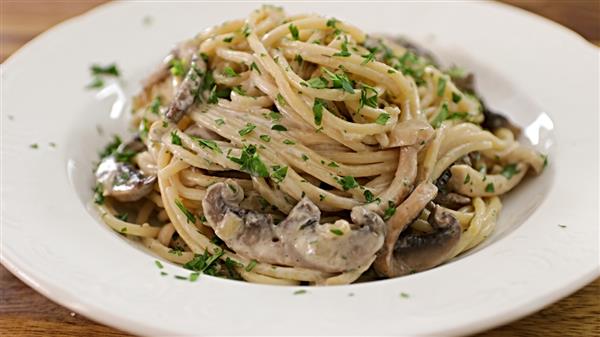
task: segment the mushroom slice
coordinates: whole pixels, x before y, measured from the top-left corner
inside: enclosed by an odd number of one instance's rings
[[[103,159],[96,170],[96,176],[98,183],[102,184],[103,190],[103,195],[113,197],[120,201],[129,202],[138,200],[150,193],[156,180],[156,176],[146,176],[132,165],[128,163],[118,162],[114,156],[110,156]]]
[[[301,199],[283,221],[275,225],[271,215],[240,208],[239,204],[244,198],[243,190],[233,179],[225,182],[217,183],[209,188],[202,204],[207,223],[213,228],[217,236],[237,253],[250,259],[280,265],[309,268],[335,273],[354,269],[368,262],[382,246],[384,238],[384,222],[378,215],[362,207],[355,207],[351,213],[352,224],[344,220],[339,220],[332,224],[320,224],[320,209],[308,198]]]
[[[182,82],[178,88],[173,99],[170,104],[165,114],[166,118],[175,123],[177,123],[183,116],[194,102],[196,96],[200,88],[204,71],[206,71],[206,65],[204,61],[196,55],[193,55],[190,65],[190,68]]]
[[[442,207],[436,205],[427,220],[435,231],[427,234],[403,234],[395,244],[393,253],[396,275],[397,276],[428,269],[436,266],[444,262],[458,243],[461,235],[461,228],[460,224],[456,218]]]
[[[451,209],[457,209],[463,206],[467,205],[471,203],[471,198],[457,193],[451,192],[445,192],[447,193],[442,192],[438,193],[434,200],[435,203]]]
[[[427,182],[423,182],[417,186],[414,190],[396,209],[395,214],[387,221],[387,231],[384,245],[377,258],[374,264],[375,270],[380,274],[389,277],[393,277],[403,275],[410,271],[405,270],[403,264],[397,262],[394,253],[394,247],[401,233],[422,211],[426,206],[436,195],[437,191],[437,187],[431,183]]]

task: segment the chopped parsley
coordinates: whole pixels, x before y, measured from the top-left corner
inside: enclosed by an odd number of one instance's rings
[[[270,136],[265,134],[262,134],[258,137],[262,140],[266,142],[270,142],[271,138]]]
[[[297,26],[293,25],[295,24],[290,24],[288,27],[294,41],[295,40],[299,40],[299,32]]]
[[[125,221],[125,223],[128,219],[128,213],[121,213],[123,214],[118,214],[117,213],[116,218],[122,221]]]
[[[431,123],[431,124],[434,128],[438,128],[441,126],[442,122],[448,118],[448,108],[446,103],[443,103],[441,107],[440,106],[440,111],[436,116]]]
[[[277,101],[280,105],[286,105],[287,103],[284,97],[279,93],[278,93],[276,97]]]
[[[452,101],[455,103],[459,103],[461,101],[462,97],[460,94],[453,92],[452,93]]]
[[[240,165],[240,170],[247,172],[254,176],[264,177],[268,177],[269,175],[266,165],[263,163],[258,154],[255,145],[245,145],[242,151],[240,158],[237,158],[228,156],[228,159]]]
[[[224,75],[231,78],[232,77],[239,77],[239,74],[232,68],[228,66],[226,66],[223,70]]]
[[[352,56],[350,55],[352,54],[348,51],[348,47],[347,45],[348,43],[347,38],[344,38],[344,42],[342,42],[341,47],[341,51],[333,54],[333,56],[346,57]]]
[[[247,95],[246,91],[240,86],[239,85],[232,88],[232,91],[238,94],[238,95],[245,96]]]
[[[370,203],[374,201],[375,199],[373,193],[369,190],[366,189],[363,193],[363,197],[364,196],[367,203]]]
[[[293,141],[288,139],[284,139],[283,142],[284,144],[289,145],[294,145],[297,144]]]
[[[274,124],[271,128],[271,130],[280,131],[285,131],[289,130],[284,126],[279,124]]]
[[[103,75],[108,76],[112,76],[116,77],[120,76],[120,72],[117,67],[115,63],[113,63],[106,66],[102,66],[95,64],[90,67],[90,72],[91,70],[92,75],[98,76]]]
[[[396,211],[396,207],[393,201],[389,200],[391,201],[388,201],[388,208],[385,209],[383,219],[386,221],[390,219],[395,213]]]
[[[321,125],[323,116],[323,113],[324,101],[318,98],[315,98],[312,110],[313,110],[314,117],[314,121],[316,125]]]
[[[192,272],[191,274],[190,272],[189,279],[191,282],[195,282],[199,277],[199,273],[197,272]]]
[[[244,37],[248,37],[250,35],[251,31],[250,27],[247,25],[245,25],[242,30],[242,34]]]
[[[101,205],[104,203],[103,186],[101,183],[97,183],[94,189],[94,202],[99,205]]]
[[[262,74],[260,70],[255,62],[252,62],[250,66],[251,71],[252,70],[256,70],[259,74],[259,75],[263,75]]]
[[[566,228],[568,226],[560,224],[558,226],[562,228]]]
[[[177,135],[176,131],[172,131],[171,134],[171,142],[172,144],[181,146],[182,144],[182,143],[181,139],[179,135]]]
[[[332,228],[331,230],[330,228],[330,232],[335,235],[340,236],[341,236],[345,233],[341,230],[336,228]]]
[[[361,55],[362,59],[363,57],[364,59],[361,64],[361,65],[365,65],[369,63],[370,62],[374,62],[375,58],[375,56],[376,48],[375,50],[370,52],[367,54]]]
[[[323,70],[329,77],[332,82],[334,88],[342,89],[344,91],[350,93],[354,93],[353,83],[348,77],[345,73],[339,74],[334,73],[330,71],[325,68],[323,68]]]
[[[36,143],[32,143],[34,144],[30,144],[29,147],[33,149],[38,149],[39,147],[40,146]]]
[[[342,187],[344,191],[350,190],[350,189],[358,187],[359,185],[358,183],[353,176],[344,176],[342,177],[337,179],[337,181]]]
[[[375,121],[375,123],[381,125],[385,125],[388,121],[390,118],[390,114],[388,113],[381,113],[377,118]]]
[[[377,108],[378,104],[377,100],[378,98],[378,92],[373,88],[369,86],[363,85],[363,88],[361,88],[359,111],[363,108],[361,107],[367,106],[373,108]],[[374,95],[370,96],[368,96],[368,95],[370,91]]]
[[[335,18],[332,18],[328,20],[327,19],[326,26],[334,29],[338,29],[337,28],[336,26],[339,21]]]
[[[466,184],[470,182],[470,176],[468,173],[465,177],[464,182],[463,180],[463,184]]]
[[[278,166],[274,166],[273,169],[273,174],[272,172],[271,177],[275,182],[279,183],[282,182],[285,178],[287,174],[288,168],[287,166],[280,167]]]
[[[222,119],[216,119],[215,122],[216,125],[219,126],[226,124],[224,123],[226,122]]]
[[[156,96],[152,101],[149,107],[149,110],[154,114],[158,115],[160,111],[161,103],[162,105],[162,100],[160,96]]]
[[[230,36],[223,39],[223,41],[227,43],[233,42],[232,41],[234,37],[232,36]]]
[[[316,89],[322,89],[327,87],[328,83],[328,81],[323,77],[315,77],[313,78],[312,78],[307,81],[306,82],[309,87]]]
[[[200,273],[203,273],[211,275],[215,275],[217,271],[216,269],[217,265],[216,262],[225,252],[221,249],[215,249],[214,254],[210,255],[206,249],[203,255],[197,254],[194,257],[194,258],[183,265],[184,268]]]
[[[268,117],[274,121],[278,121],[279,120],[283,117],[280,113],[275,111],[271,111],[268,115]]]
[[[294,293],[292,294],[297,295],[306,294],[307,292],[306,290],[302,289],[294,291]]]
[[[256,127],[257,126],[251,123],[247,123],[245,127],[239,130],[238,132],[240,136],[244,136],[252,132]]]
[[[175,203],[177,207],[186,217],[188,223],[195,224],[196,222],[196,218],[194,214],[185,207],[181,201],[176,199],[175,202]]]
[[[548,155],[540,154],[541,158],[542,156],[543,162],[543,168],[546,168],[548,165]]]
[[[515,164],[510,164],[505,166],[504,166],[501,172],[502,175],[508,179],[510,179],[514,176],[513,175],[520,173],[521,172],[517,169],[517,165]]]
[[[211,140],[196,138],[196,139],[200,146],[211,149],[212,150],[219,153],[222,153],[222,151],[219,147],[215,141]]]
[[[160,269],[163,269],[164,267],[162,263],[158,260],[156,260],[154,261],[156,266]]]
[[[184,65],[182,60],[177,58],[175,58],[170,61],[170,71],[173,76],[183,76],[185,72],[185,70]]]
[[[401,292],[400,295],[401,298],[409,298],[410,296],[410,295],[404,292]]]
[[[328,164],[329,167],[336,168],[340,166],[336,163],[337,162],[332,161]]]
[[[248,263],[248,264],[245,269],[248,272],[252,271],[257,264],[257,261],[253,259]]]
[[[442,77],[439,77],[438,81],[437,90],[437,95],[438,97],[442,97],[444,95],[446,86],[446,79]]]
[[[303,154],[302,153],[301,157],[303,161],[308,161],[309,159],[309,157],[307,155]]]
[[[489,193],[494,193],[495,191],[494,184],[492,183],[488,183],[485,188],[485,191]]]

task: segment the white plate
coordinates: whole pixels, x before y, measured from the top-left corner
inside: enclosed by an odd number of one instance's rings
[[[151,335],[296,334],[455,335],[479,331],[519,318],[569,294],[599,275],[598,262],[598,50],[575,34],[555,24],[507,6],[488,3],[388,3],[382,4],[286,3],[287,12],[298,13],[310,10],[351,22],[369,32],[402,33],[432,48],[443,60],[470,68],[477,74],[478,85],[490,105],[509,114],[521,125],[527,125],[526,140],[550,155],[550,165],[541,177],[529,180],[506,198],[497,231],[477,250],[433,270],[395,279],[347,286],[311,288],[305,295],[293,295],[296,288],[256,285],[203,276],[195,283],[160,276],[153,257],[105,227],[85,206],[91,195],[91,163],[111,132],[126,130],[113,96],[98,100],[83,87],[89,82],[88,65],[116,61],[124,73],[126,96],[136,91],[140,79],[161,59],[174,42],[190,37],[202,29],[225,20],[244,16],[260,4],[190,3],[143,3],[109,4],[56,27],[28,44],[2,65],[2,263],[17,276],[45,296],[94,320],[134,333]],[[187,274],[175,265],[165,264],[169,273]],[[104,136],[97,135],[97,124],[107,131]],[[142,23],[147,16],[152,18],[150,25]],[[38,142],[39,150],[28,147]]]

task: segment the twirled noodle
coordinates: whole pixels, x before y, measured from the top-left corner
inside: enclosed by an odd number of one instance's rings
[[[327,285],[353,283],[369,270],[390,277],[430,268],[478,245],[491,234],[502,205],[498,197],[513,189],[529,172],[541,173],[546,158],[518,143],[511,124],[485,130],[485,119],[494,117],[478,99],[465,78],[452,69],[443,70],[416,47],[385,37],[369,36],[348,23],[313,15],[287,16],[282,9],[266,5],[242,20],[232,20],[207,30],[177,46],[144,83],[143,91],[134,98],[133,121],[141,141],[107,146],[97,172],[96,201],[104,221],[115,230],[139,241],[161,258],[193,270],[260,283],[287,285],[310,284]],[[342,268],[334,269],[333,261],[319,260],[322,248],[301,252],[302,230],[273,238],[263,254],[269,255],[269,247],[288,247],[268,260],[257,260],[228,246],[228,241],[238,230],[247,230],[253,241],[262,242],[261,233],[280,231],[294,221],[300,205],[314,205],[318,211],[317,222],[309,225],[326,244],[333,259],[344,250],[344,238],[367,229],[349,221],[362,221],[360,215],[385,225],[380,231],[371,227],[378,242],[359,264],[341,260]],[[232,208],[227,214],[229,232],[215,230],[219,224],[206,208]],[[228,185],[240,205],[227,200],[211,204],[218,186]],[[271,263],[279,254],[296,254],[296,259],[284,266]],[[348,253],[352,254],[369,245],[362,240]],[[438,240],[445,245],[422,250]],[[429,261],[414,260],[418,257],[429,256]],[[247,252],[264,248],[251,245]],[[422,247],[410,245],[418,240]]]

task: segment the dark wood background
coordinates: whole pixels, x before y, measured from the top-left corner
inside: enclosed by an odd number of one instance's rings
[[[0,336],[129,336],[121,331],[98,324],[54,303],[37,293],[20,281],[0,265]],[[477,336],[600,336],[600,278],[570,296],[528,317],[484,333]],[[22,45],[50,27],[70,17],[80,14],[105,1],[99,0],[78,1],[74,0],[50,1],[14,1],[0,0],[0,61],[3,61]],[[504,0],[504,2],[520,7],[551,19],[576,31],[592,43],[600,46],[600,1],[596,0],[581,1],[555,0]]]

